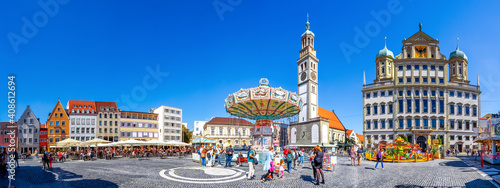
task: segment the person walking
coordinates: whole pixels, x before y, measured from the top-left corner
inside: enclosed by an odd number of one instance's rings
[[[362,157],[363,151],[364,150],[360,147],[361,148],[358,148],[357,152],[358,166],[360,166],[360,162]]]
[[[467,156],[469,156],[470,150],[468,149],[466,149]]]
[[[383,164],[383,150],[379,150],[377,153],[376,158],[377,156],[377,161],[374,169],[375,171],[377,167],[379,162],[381,163],[382,169],[384,169]]]
[[[304,161],[304,149],[300,149],[302,150],[299,150],[298,155],[299,153],[299,164],[302,168]]]
[[[217,155],[216,151],[217,152],[215,148],[216,147],[211,147],[211,162],[210,166],[212,167],[215,166],[216,162],[215,164],[215,156]]]
[[[447,156],[448,157],[449,157],[450,151],[448,148],[446,152]]]
[[[206,150],[204,147],[201,151],[201,155],[202,167],[206,167]]]
[[[316,172],[316,176],[317,178],[315,186],[320,184],[320,174],[321,176],[321,184],[325,184],[325,181],[322,166],[323,168],[323,159],[324,155],[320,147],[318,146],[316,146],[315,149],[314,160],[314,164]]]
[[[218,166],[221,166],[221,158],[222,150],[220,146],[218,145],[217,144],[216,152],[217,154]]]
[[[8,176],[7,165],[8,165],[7,163],[9,160],[9,156],[6,149],[5,150],[4,148],[3,153],[0,154],[0,178],[4,178]]]
[[[17,151],[18,150],[14,150],[14,158],[18,169],[19,168],[20,168],[18,160],[19,159],[19,155]]]
[[[290,174],[291,172],[291,165],[293,161],[293,154],[292,154],[290,149],[287,149],[286,161],[287,165],[287,169]]]
[[[213,149],[211,146],[207,151],[206,155],[207,161],[206,166],[209,165],[207,166],[212,167],[212,163]]]
[[[44,152],[42,157],[42,161],[43,169],[44,171],[47,167],[48,169],[48,158],[49,160],[48,152]]]
[[[356,156],[356,152],[355,149],[351,149],[349,155],[351,162],[352,166],[355,166],[355,161],[357,154]]]
[[[297,161],[299,158],[299,156],[296,150],[296,148],[294,148],[292,153],[293,157],[293,167],[296,171],[297,169]]]
[[[49,165],[50,170],[52,170],[52,163],[54,159],[52,156],[52,154],[49,154],[48,163],[49,161],[48,165],[49,163],[48,167]]]
[[[255,171],[255,166],[254,161],[255,163],[257,159],[255,158],[256,154],[253,146],[251,146],[247,156],[248,156],[248,164],[249,168],[248,177],[247,175],[248,180],[249,180],[253,179]]]
[[[267,171],[262,180],[264,182],[265,182],[267,177],[268,177],[270,174],[273,181],[274,179],[273,173],[274,171],[274,162],[275,156],[273,150],[273,146],[269,147],[269,151],[266,154],[266,160],[264,164],[263,170],[266,171]]]
[[[229,148],[226,148],[226,162],[225,167],[231,167],[231,162],[234,152],[233,147],[232,149],[232,145],[229,145]]]
[[[309,156],[310,154],[310,159],[309,159],[311,163],[311,168],[312,166],[314,180],[316,180],[317,179],[315,165],[314,163],[315,153],[314,154],[315,149],[314,149],[310,151]]]

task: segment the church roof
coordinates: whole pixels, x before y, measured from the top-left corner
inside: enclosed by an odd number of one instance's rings
[[[321,118],[325,118],[329,120],[329,127],[332,128],[345,131],[346,130],[345,128],[339,119],[334,112],[318,107],[318,114]]]

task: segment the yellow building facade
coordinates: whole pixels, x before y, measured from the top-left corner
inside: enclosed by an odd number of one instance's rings
[[[141,112],[121,111],[120,122],[120,134],[119,141],[133,139],[145,141],[154,140],[158,140],[159,133],[158,130],[158,114]]]

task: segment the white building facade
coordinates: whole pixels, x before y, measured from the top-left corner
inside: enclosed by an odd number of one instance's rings
[[[32,111],[29,105],[28,105],[26,109],[18,121],[17,126],[18,130],[19,130],[17,134],[19,140],[18,144],[19,148],[19,153],[26,153],[31,152],[32,154],[39,149],[39,136],[40,124],[39,120]]]
[[[365,138],[365,147],[371,147],[384,141],[389,143],[399,136],[406,135],[412,144],[418,144],[425,149],[429,140],[440,139],[446,148],[456,148],[461,151],[478,146],[472,142],[478,136],[472,129],[478,125],[478,117],[480,117],[480,96],[479,79],[477,85],[470,85],[468,78],[468,59],[464,52],[457,47],[450,55],[448,59],[440,52],[439,41],[422,32],[420,25],[420,31],[407,39],[403,40],[402,52],[396,56],[385,47],[376,55],[376,77],[373,84],[366,84],[365,77],[362,90],[363,96],[363,131]]]
[[[96,138],[96,121],[97,115],[96,117],[95,102],[93,101],[85,101],[69,100],[66,109],[68,109],[69,116],[70,122],[70,131],[69,135],[71,139],[82,141],[87,141]]]
[[[204,126],[207,122],[208,121],[194,121],[194,125],[193,136],[204,136],[204,130],[203,128]]]
[[[162,105],[162,106],[150,110],[151,113],[155,113],[158,114],[159,130],[158,128],[159,134],[159,140],[162,141],[170,141],[170,140],[182,142],[182,109],[180,108]]]

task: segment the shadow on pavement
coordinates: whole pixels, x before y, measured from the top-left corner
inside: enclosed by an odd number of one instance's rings
[[[441,166],[445,166],[460,167],[469,167],[468,165],[461,161],[449,161],[447,162],[442,162],[438,164]]]
[[[411,185],[406,184],[402,185],[396,185],[395,188],[423,188],[423,186]]]
[[[16,169],[15,180],[11,182],[13,186],[20,187],[68,187],[79,187],[83,188],[94,187],[102,187],[106,188],[110,187],[118,187],[118,185],[112,182],[98,179],[81,179],[84,176],[73,173],[69,171],[64,170],[60,168],[54,168],[48,171],[44,170],[39,166],[24,166]],[[0,185],[8,185],[8,179],[0,179]],[[71,179],[79,179],[79,180],[70,181]],[[61,180],[67,180],[64,182]]]
[[[484,188],[489,187],[486,185],[490,185],[490,187],[497,187],[488,180],[477,179],[466,183],[465,184],[466,187],[480,187]]]
[[[301,175],[301,177],[300,178],[305,181],[309,182],[313,182],[313,177],[308,175]]]

